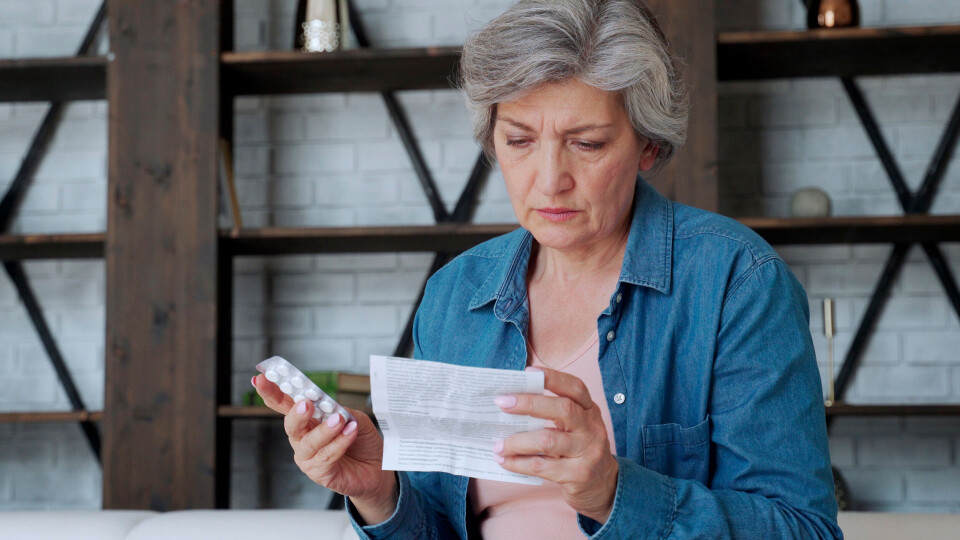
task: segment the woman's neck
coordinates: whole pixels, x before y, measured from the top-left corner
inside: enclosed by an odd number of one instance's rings
[[[629,224],[625,224],[618,233],[609,236],[602,241],[592,243],[577,250],[563,251],[538,244],[534,242],[531,255],[533,262],[529,276],[531,282],[548,281],[558,284],[576,283],[585,278],[592,280],[609,277],[619,278],[629,233]]]

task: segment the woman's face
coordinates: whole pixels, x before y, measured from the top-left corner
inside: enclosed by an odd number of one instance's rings
[[[652,168],[658,147],[638,139],[634,132],[618,95],[598,89],[576,80],[543,85],[519,100],[498,104],[493,136],[496,155],[505,179],[512,206],[520,224],[532,234],[540,244],[563,251],[575,251],[605,240],[619,239],[626,229],[634,194],[637,173]]]

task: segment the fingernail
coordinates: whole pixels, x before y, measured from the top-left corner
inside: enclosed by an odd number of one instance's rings
[[[256,376],[253,376],[251,380],[251,384],[255,387],[256,387]]]
[[[542,368],[534,366],[529,366],[524,369],[528,372],[542,372],[543,370]]]
[[[306,402],[307,401],[303,400],[297,404],[296,409],[297,413],[302,415],[306,414],[307,408]]]
[[[352,433],[356,428],[358,424],[354,421],[350,421],[346,426],[343,431],[344,435],[348,435]]]
[[[517,403],[517,399],[516,396],[511,395],[497,396],[494,401],[496,405],[502,408],[507,409],[514,407]]]
[[[496,455],[502,454],[504,448],[504,444],[503,440],[500,440],[495,443],[495,445],[493,449],[494,454],[498,454]]]
[[[502,464],[505,462],[505,458],[502,456],[495,454],[494,457],[494,459],[497,463]]]
[[[335,427],[339,424],[340,420],[340,415],[338,414],[333,414],[327,419],[326,423],[328,427],[333,428]]]

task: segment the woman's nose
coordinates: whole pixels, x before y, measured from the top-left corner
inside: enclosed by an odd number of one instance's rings
[[[555,145],[543,145],[540,150],[541,156],[537,173],[536,186],[539,191],[547,196],[553,196],[570,189],[573,185],[573,181],[560,148]]]

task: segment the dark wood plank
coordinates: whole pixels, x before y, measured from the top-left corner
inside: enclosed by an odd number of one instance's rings
[[[460,56],[460,49],[452,47],[432,47],[405,49],[359,49],[326,53],[304,53],[296,51],[256,52],[227,52],[222,55],[224,89],[236,95],[256,94],[260,95],[355,91],[360,92],[449,88]]]
[[[40,412],[10,412],[0,413],[0,424],[9,423],[66,423],[91,421],[92,422],[100,422],[103,416],[102,411],[42,411]]]
[[[109,0],[110,43],[116,57],[108,66],[109,133],[108,226],[106,245],[106,378],[104,431],[104,509],[147,509],[160,511],[215,507],[216,434],[217,300],[218,282],[217,189],[220,17],[220,0],[196,0],[189,2],[136,2]]]
[[[837,403],[825,409],[827,416],[956,416],[960,415],[960,404],[908,404],[898,405],[894,404],[886,405],[861,405]]]
[[[269,419],[282,421],[284,416],[264,406],[248,406],[222,405],[217,408],[218,416],[222,419]],[[373,416],[372,410],[368,403],[368,394],[350,392],[344,393],[343,392],[338,395],[338,403],[345,407],[361,411],[370,416]]]
[[[430,226],[360,227],[330,228],[278,228],[246,229],[234,232],[226,231],[221,232],[222,249],[236,256],[366,252],[461,252],[479,243],[515,229],[516,224],[468,225],[443,224]],[[911,215],[903,216],[808,218],[737,218],[740,222],[754,230],[772,244],[824,244],[914,242],[960,242],[960,215]]]
[[[802,77],[883,75],[952,72],[960,71],[960,29],[956,26],[882,28],[863,28],[769,32],[740,32],[720,33],[717,38],[717,77],[722,81]]]
[[[717,77],[722,81],[792,77],[953,72],[960,71],[960,55],[944,53],[960,48],[960,26],[940,26],[873,29],[850,29],[772,32],[728,32],[717,35],[716,50]],[[459,56],[459,47],[441,47],[421,49],[378,49],[343,51],[327,54],[306,54],[293,51],[229,53],[222,54],[224,79],[236,94],[282,94],[343,91],[370,91],[443,88],[449,87]],[[103,57],[0,59],[0,101],[55,101],[104,99],[107,58]],[[672,37],[676,47],[683,47],[684,36]],[[687,51],[702,56],[696,48]]]
[[[101,258],[104,252],[105,233],[91,233],[89,234],[56,234],[0,235],[0,261],[12,261],[32,259],[62,259],[85,258]]]
[[[822,244],[914,242],[960,242],[960,215],[909,215],[905,216],[807,218],[739,218],[740,222],[750,227],[772,244]]]
[[[443,224],[431,226],[399,226],[331,228],[271,228],[225,232],[222,238],[223,248],[235,255],[259,255],[370,252],[460,252],[489,239],[516,229],[518,225],[487,225]]]
[[[245,419],[256,418],[283,419],[283,416],[267,407],[255,406],[244,406],[222,405],[218,407],[218,416],[225,418],[241,418]]]
[[[105,57],[64,57],[58,58],[0,59],[0,101],[60,101],[105,99],[107,61]]]
[[[714,16],[715,8],[713,0],[695,0],[691,2],[679,2],[668,0],[652,0],[647,3],[656,16],[671,47],[682,60],[684,84],[691,90],[687,140],[670,163],[647,180],[661,193],[673,200],[710,211],[717,211],[719,203],[719,188],[717,170],[717,66]]]
[[[955,416],[960,415],[960,404],[913,404],[859,405],[838,403],[825,409],[827,416]],[[258,419],[262,418],[282,420],[283,416],[266,407],[258,407],[223,405],[218,408],[218,415],[223,418],[238,419]]]
[[[221,231],[221,249],[232,255],[268,255],[367,252],[420,252],[443,251],[455,253],[517,228],[515,224],[469,225],[444,224],[432,226],[362,227],[340,228],[280,228],[244,229],[237,232]],[[822,244],[916,242],[960,242],[960,215],[912,215],[904,216],[810,218],[773,218],[751,217],[737,218],[740,222],[752,228],[772,244]],[[103,256],[105,236],[102,232],[86,234],[42,235],[0,235],[0,260],[98,258]]]

